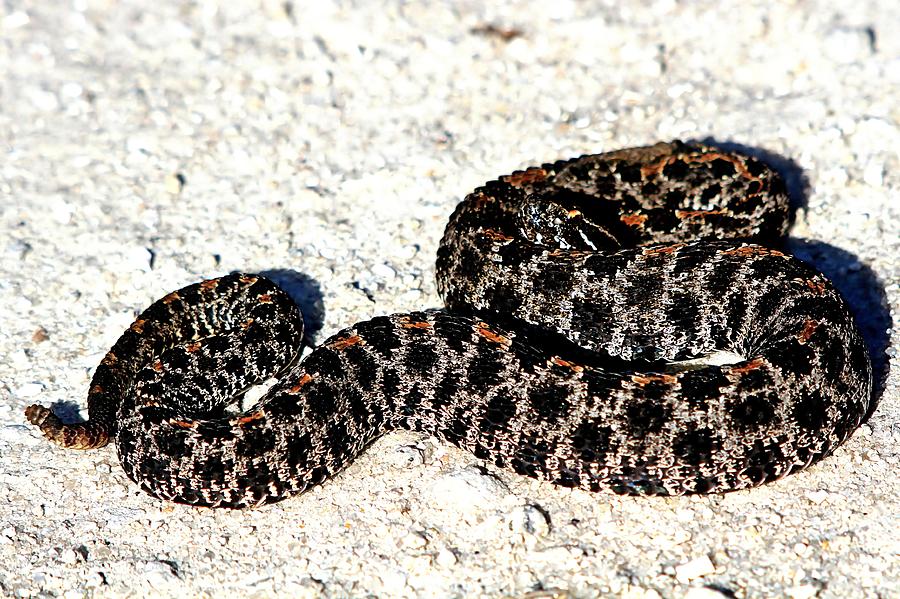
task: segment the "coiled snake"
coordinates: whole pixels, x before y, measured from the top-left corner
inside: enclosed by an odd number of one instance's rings
[[[119,339],[95,371],[88,397],[89,421],[64,425],[47,407],[29,406],[26,417],[62,447],[92,448],[114,439],[126,474],[153,496],[195,505],[241,508],[280,500],[325,481],[387,430],[403,428],[427,433],[454,444],[499,467],[568,487],[628,494],[719,493],[771,482],[827,456],[856,429],[870,404],[871,368],[868,352],[844,300],[823,275],[775,248],[787,228],[788,200],[781,178],[755,158],[674,142],[583,157],[516,172],[475,190],[454,210],[438,250],[436,279],[447,310],[381,316],[338,332],[299,362],[303,318],[286,293],[260,275],[233,274],[186,287],[151,304]],[[224,410],[248,387],[275,375],[281,379],[256,404],[237,414]],[[695,360],[724,350],[736,356],[726,363]]]

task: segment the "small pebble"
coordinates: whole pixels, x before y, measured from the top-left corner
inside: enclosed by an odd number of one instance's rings
[[[820,504],[828,498],[830,494],[824,490],[814,490],[806,493],[806,497],[813,503],[817,505]]]
[[[164,185],[165,189],[169,194],[176,195],[182,192],[185,181],[184,176],[179,173],[174,173],[166,176],[164,180]]]
[[[448,549],[441,549],[435,557],[435,563],[442,567],[449,567],[457,563],[458,559],[454,553]]]
[[[406,587],[407,581],[407,574],[398,570],[383,570],[378,573],[378,576],[384,586],[385,592],[391,594],[399,594],[403,592]]]
[[[411,533],[402,538],[401,545],[409,549],[421,549],[427,546],[428,542],[426,538],[422,534],[416,533]]]
[[[862,59],[871,54],[872,49],[869,35],[863,28],[835,28],[826,35],[824,41],[824,46],[827,57],[836,62],[846,64]]]
[[[510,530],[517,533],[538,537],[546,536],[550,531],[550,520],[545,511],[538,506],[534,505],[520,506],[507,513],[506,517]]]
[[[863,181],[867,184],[874,187],[879,187],[883,184],[884,165],[880,162],[873,161],[867,164],[863,172]]]
[[[86,588],[93,589],[103,586],[106,582],[105,576],[102,572],[98,571],[94,571],[87,574],[84,584]]]
[[[151,263],[153,259],[153,254],[147,248],[141,247],[132,247],[126,249],[123,255],[123,267],[128,269],[149,272],[151,269]]]
[[[424,452],[416,446],[404,445],[395,448],[386,454],[386,459],[393,467],[400,468],[419,466],[424,464]]]
[[[638,587],[639,586],[626,586],[621,595],[621,599],[661,599],[662,596],[655,589]]]
[[[29,87],[25,89],[25,93],[30,101],[32,106],[37,109],[44,112],[51,112],[56,111],[59,107],[59,101],[57,97],[53,92],[35,87]]]
[[[21,28],[27,26],[31,21],[27,12],[23,11],[13,11],[2,18],[2,25],[3,29],[11,30]]]
[[[818,595],[819,590],[816,586],[808,584],[803,585],[797,585],[785,589],[785,594],[791,599],[810,599]]]
[[[18,398],[23,399],[31,398],[41,393],[44,389],[44,384],[34,382],[24,384],[17,387],[13,390],[13,395]]]
[[[372,273],[375,277],[384,281],[389,281],[395,278],[397,273],[393,268],[388,265],[383,263],[379,263],[372,267]]]
[[[681,582],[685,583],[704,576],[711,574],[715,572],[715,567],[708,556],[704,555],[682,564],[675,567],[676,578]]]
[[[482,474],[477,468],[469,467],[441,476],[432,486],[430,494],[438,508],[446,510],[456,510],[466,512],[475,512],[490,509],[498,504],[501,498],[507,494],[507,487],[494,476]]]
[[[153,561],[145,563],[144,570],[144,580],[152,587],[158,591],[163,591],[167,589],[171,589],[180,583],[179,577],[175,573],[169,564],[157,561]]]

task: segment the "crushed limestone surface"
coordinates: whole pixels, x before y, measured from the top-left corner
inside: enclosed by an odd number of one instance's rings
[[[221,596],[362,597],[809,597],[890,596],[900,588],[898,337],[889,331],[900,314],[900,40],[900,5],[886,0],[785,2],[387,2],[30,0],[0,3],[0,394],[0,595],[15,597]],[[372,315],[440,306],[433,279],[434,254],[447,217],[464,194],[485,181],[530,164],[675,138],[714,141],[768,158],[787,176],[798,210],[790,248],[834,279],[853,305],[874,354],[878,409],[846,444],[820,465],[767,487],[720,496],[644,500],[560,489],[496,469],[433,439],[403,432],[385,436],[337,477],[298,498],[247,512],[205,510],[163,503],[143,493],[124,476],[112,446],[91,452],[60,451],[23,421],[27,404],[61,402],[65,414],[77,416],[94,366],[139,311],[171,289],[234,270],[274,272],[301,299],[314,342]]]

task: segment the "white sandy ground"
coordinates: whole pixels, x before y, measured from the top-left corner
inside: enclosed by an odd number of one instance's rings
[[[900,36],[900,4],[893,0],[682,2],[331,2],[6,0],[0,6],[0,596],[417,597],[900,597],[900,408],[897,335],[888,331],[900,313]],[[121,472],[113,447],[86,453],[57,451],[24,423],[22,409],[31,402],[62,403],[76,416],[95,364],[139,310],[171,289],[232,270],[276,271],[310,312],[313,342],[371,315],[438,306],[432,262],[446,217],[464,194],[484,181],[533,163],[672,138],[710,139],[766,156],[784,171],[799,205],[792,248],[836,280],[857,311],[878,367],[877,410],[842,449],[806,472],[763,488],[722,496],[664,499],[623,498],[555,488],[486,466],[466,453],[414,434],[390,434],[333,480],[300,497],[250,512],[211,511],[162,503],[140,492]]]

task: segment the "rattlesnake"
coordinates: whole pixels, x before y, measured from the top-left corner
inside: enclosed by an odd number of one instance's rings
[[[276,501],[315,486],[342,468],[378,436],[396,427],[424,432],[466,449],[491,464],[568,487],[628,494],[680,494],[733,491],[775,480],[827,456],[855,430],[868,409],[871,383],[870,358],[845,301],[822,274],[776,248],[788,225],[788,199],[781,177],[757,159],[712,148],[676,142],[576,158],[516,172],[471,192],[452,214],[438,251],[436,279],[447,310],[381,316],[340,331],[298,362],[303,318],[287,294],[262,276],[238,273],[192,285],[154,302],[121,337],[96,369],[88,397],[89,421],[66,426],[46,408],[31,405],[25,413],[52,440],[65,447],[90,448],[114,440],[127,475],[154,496],[189,504],[240,508]],[[238,414],[225,409],[244,389],[275,374],[281,379],[257,403]],[[733,355],[729,362],[696,360],[723,350]]]

